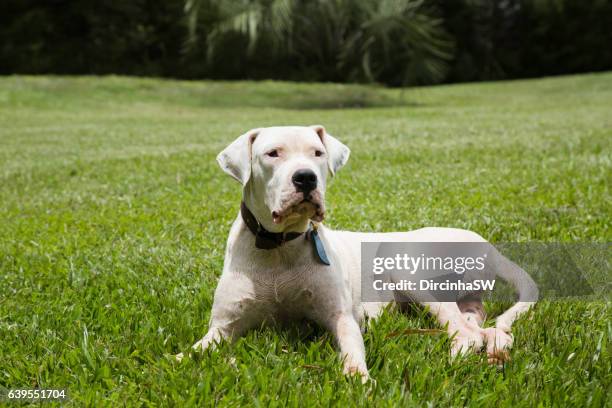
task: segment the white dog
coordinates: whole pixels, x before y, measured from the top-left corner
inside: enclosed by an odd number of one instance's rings
[[[374,318],[383,310],[385,302],[361,302],[360,273],[360,243],[367,241],[451,242],[485,242],[483,238],[471,231],[445,228],[427,228],[403,233],[360,233],[331,230],[320,224],[325,214],[324,198],[328,174],[333,175],[348,161],[350,150],[327,132],[322,126],[305,127],[277,127],[254,129],[241,136],[218,155],[217,159],[223,170],[243,185],[243,204],[229,234],[223,271],[215,293],[209,329],[205,336],[192,347],[202,351],[225,339],[234,339],[263,324],[305,318],[315,322],[332,332],[339,346],[345,373],[356,374],[369,378],[360,326],[365,317]],[[480,328],[485,315],[479,299],[462,302],[432,302],[425,299],[412,299],[427,307],[452,337],[452,354],[479,349],[486,345],[490,363],[502,361],[512,342],[510,327],[515,319],[535,303],[521,300],[537,298],[537,287],[526,273],[506,260],[509,272],[499,271],[499,275],[519,289],[520,301],[498,318],[496,328]]]

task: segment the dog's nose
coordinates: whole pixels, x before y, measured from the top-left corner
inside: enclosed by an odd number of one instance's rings
[[[317,177],[315,173],[311,170],[307,169],[302,169],[295,172],[292,177],[292,181],[298,191],[300,191],[306,194],[313,190],[317,187]]]

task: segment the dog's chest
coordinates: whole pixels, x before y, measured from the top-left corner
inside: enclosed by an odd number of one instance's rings
[[[297,239],[280,248],[268,251],[253,249],[253,241],[240,236],[229,249],[230,256],[226,258],[226,268],[229,273],[238,273],[246,284],[226,289],[233,292],[232,297],[240,299],[240,309],[261,317],[268,316],[274,320],[288,320],[296,318],[310,318],[324,311],[337,309],[336,305],[349,299],[344,290],[344,283],[335,267],[321,263],[316,259],[311,242],[305,239]]]
[[[253,289],[253,301],[265,305],[265,309],[274,314],[275,319],[283,320],[308,316],[317,303],[318,286],[322,283],[316,278],[317,268],[310,265],[274,268],[265,268],[256,272],[252,277]]]
[[[256,273],[253,280],[256,293],[261,295],[268,299],[277,302],[291,301],[298,298],[305,297],[311,297],[313,280],[312,277],[312,268],[302,267],[296,268],[285,268],[263,269]]]

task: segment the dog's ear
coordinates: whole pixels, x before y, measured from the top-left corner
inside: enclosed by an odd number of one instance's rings
[[[253,129],[239,137],[222,151],[217,155],[217,161],[222,169],[228,174],[238,181],[243,185],[247,183],[251,174],[252,145],[260,130],[261,129]]]
[[[324,127],[320,125],[312,125],[311,127],[319,136],[327,151],[328,159],[328,164],[329,170],[332,176],[341,168],[345,165],[349,158],[350,154],[350,149],[334,137],[327,133]]]

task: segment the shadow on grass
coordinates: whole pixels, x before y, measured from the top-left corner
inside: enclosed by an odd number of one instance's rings
[[[13,76],[0,79],[0,89],[4,92],[9,103],[17,107],[25,105],[39,109],[48,108],[58,108],[57,101],[62,100],[61,109],[71,108],[80,110],[84,106],[117,109],[117,105],[148,104],[177,107],[234,109],[239,108],[266,108],[296,110],[323,110],[423,106],[413,100],[409,92],[390,89],[375,85],[322,83],[296,83],[277,81],[180,81],[161,79],[120,77],[114,76],[93,77],[47,76],[42,77],[30,76]]]
[[[419,104],[409,101],[405,97],[385,95],[374,90],[360,91],[348,90],[343,92],[323,92],[316,95],[297,95],[283,104],[275,106],[272,104],[273,107],[297,110],[317,110],[348,109],[402,107],[411,106],[416,108]]]

